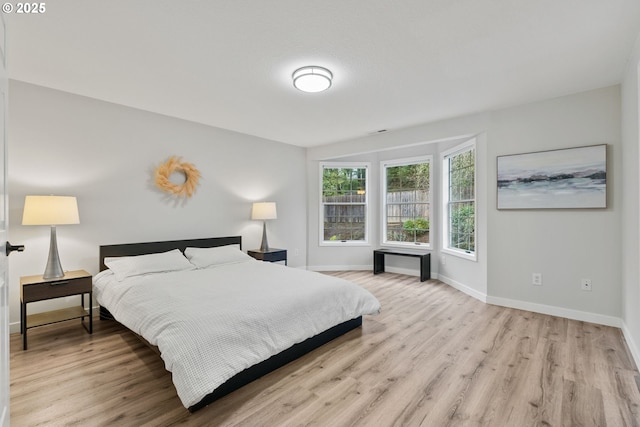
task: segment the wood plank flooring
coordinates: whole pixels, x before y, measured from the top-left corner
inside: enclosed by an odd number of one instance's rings
[[[361,327],[191,415],[180,402],[161,358],[115,321],[94,321],[94,335],[88,335],[76,321],[35,329],[29,332],[29,350],[22,352],[20,335],[11,335],[11,426],[32,426],[438,426],[640,426],[640,377],[619,329],[518,310],[486,305],[436,280],[421,283],[416,277],[386,273],[374,276],[369,272],[337,272],[332,274],[357,282],[378,297],[384,308],[379,316],[366,316]]]

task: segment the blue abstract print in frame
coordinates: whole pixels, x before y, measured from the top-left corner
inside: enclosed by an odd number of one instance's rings
[[[512,155],[497,156],[497,209],[548,209],[571,208],[606,208],[606,144]]]

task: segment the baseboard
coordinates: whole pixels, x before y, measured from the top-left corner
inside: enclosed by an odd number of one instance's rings
[[[617,317],[604,315],[576,310],[560,307],[534,303],[524,301],[498,297],[488,296],[486,302],[490,304],[545,314],[581,321],[622,328],[622,320]]]
[[[17,322],[9,323],[9,330],[10,334],[19,333],[21,332],[20,326],[20,322],[19,321]]]
[[[484,303],[487,303],[487,295],[472,288],[443,275],[439,275],[438,278],[439,280],[460,291],[474,298],[479,300]]]
[[[628,347],[631,353],[636,365],[636,369],[640,369],[640,348],[633,338],[632,334],[627,327],[626,323],[623,320],[621,328]]]

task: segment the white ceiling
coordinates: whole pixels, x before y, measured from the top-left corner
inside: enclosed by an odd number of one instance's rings
[[[422,123],[618,84],[640,28],[640,0],[379,0],[56,0],[46,2],[44,15],[4,14],[7,23],[9,77],[23,81],[303,147],[319,145],[360,137],[384,129],[392,130]],[[291,72],[303,65],[322,65],[334,72],[333,86],[325,93],[305,94],[292,87]]]

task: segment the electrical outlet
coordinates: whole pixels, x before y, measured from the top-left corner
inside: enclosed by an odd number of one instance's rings
[[[592,291],[592,284],[591,279],[581,279],[581,290],[584,291]]]
[[[446,265],[446,257],[445,255],[441,255],[441,263],[442,265]]]
[[[540,273],[532,273],[532,284],[535,286],[542,286],[542,274]]]

